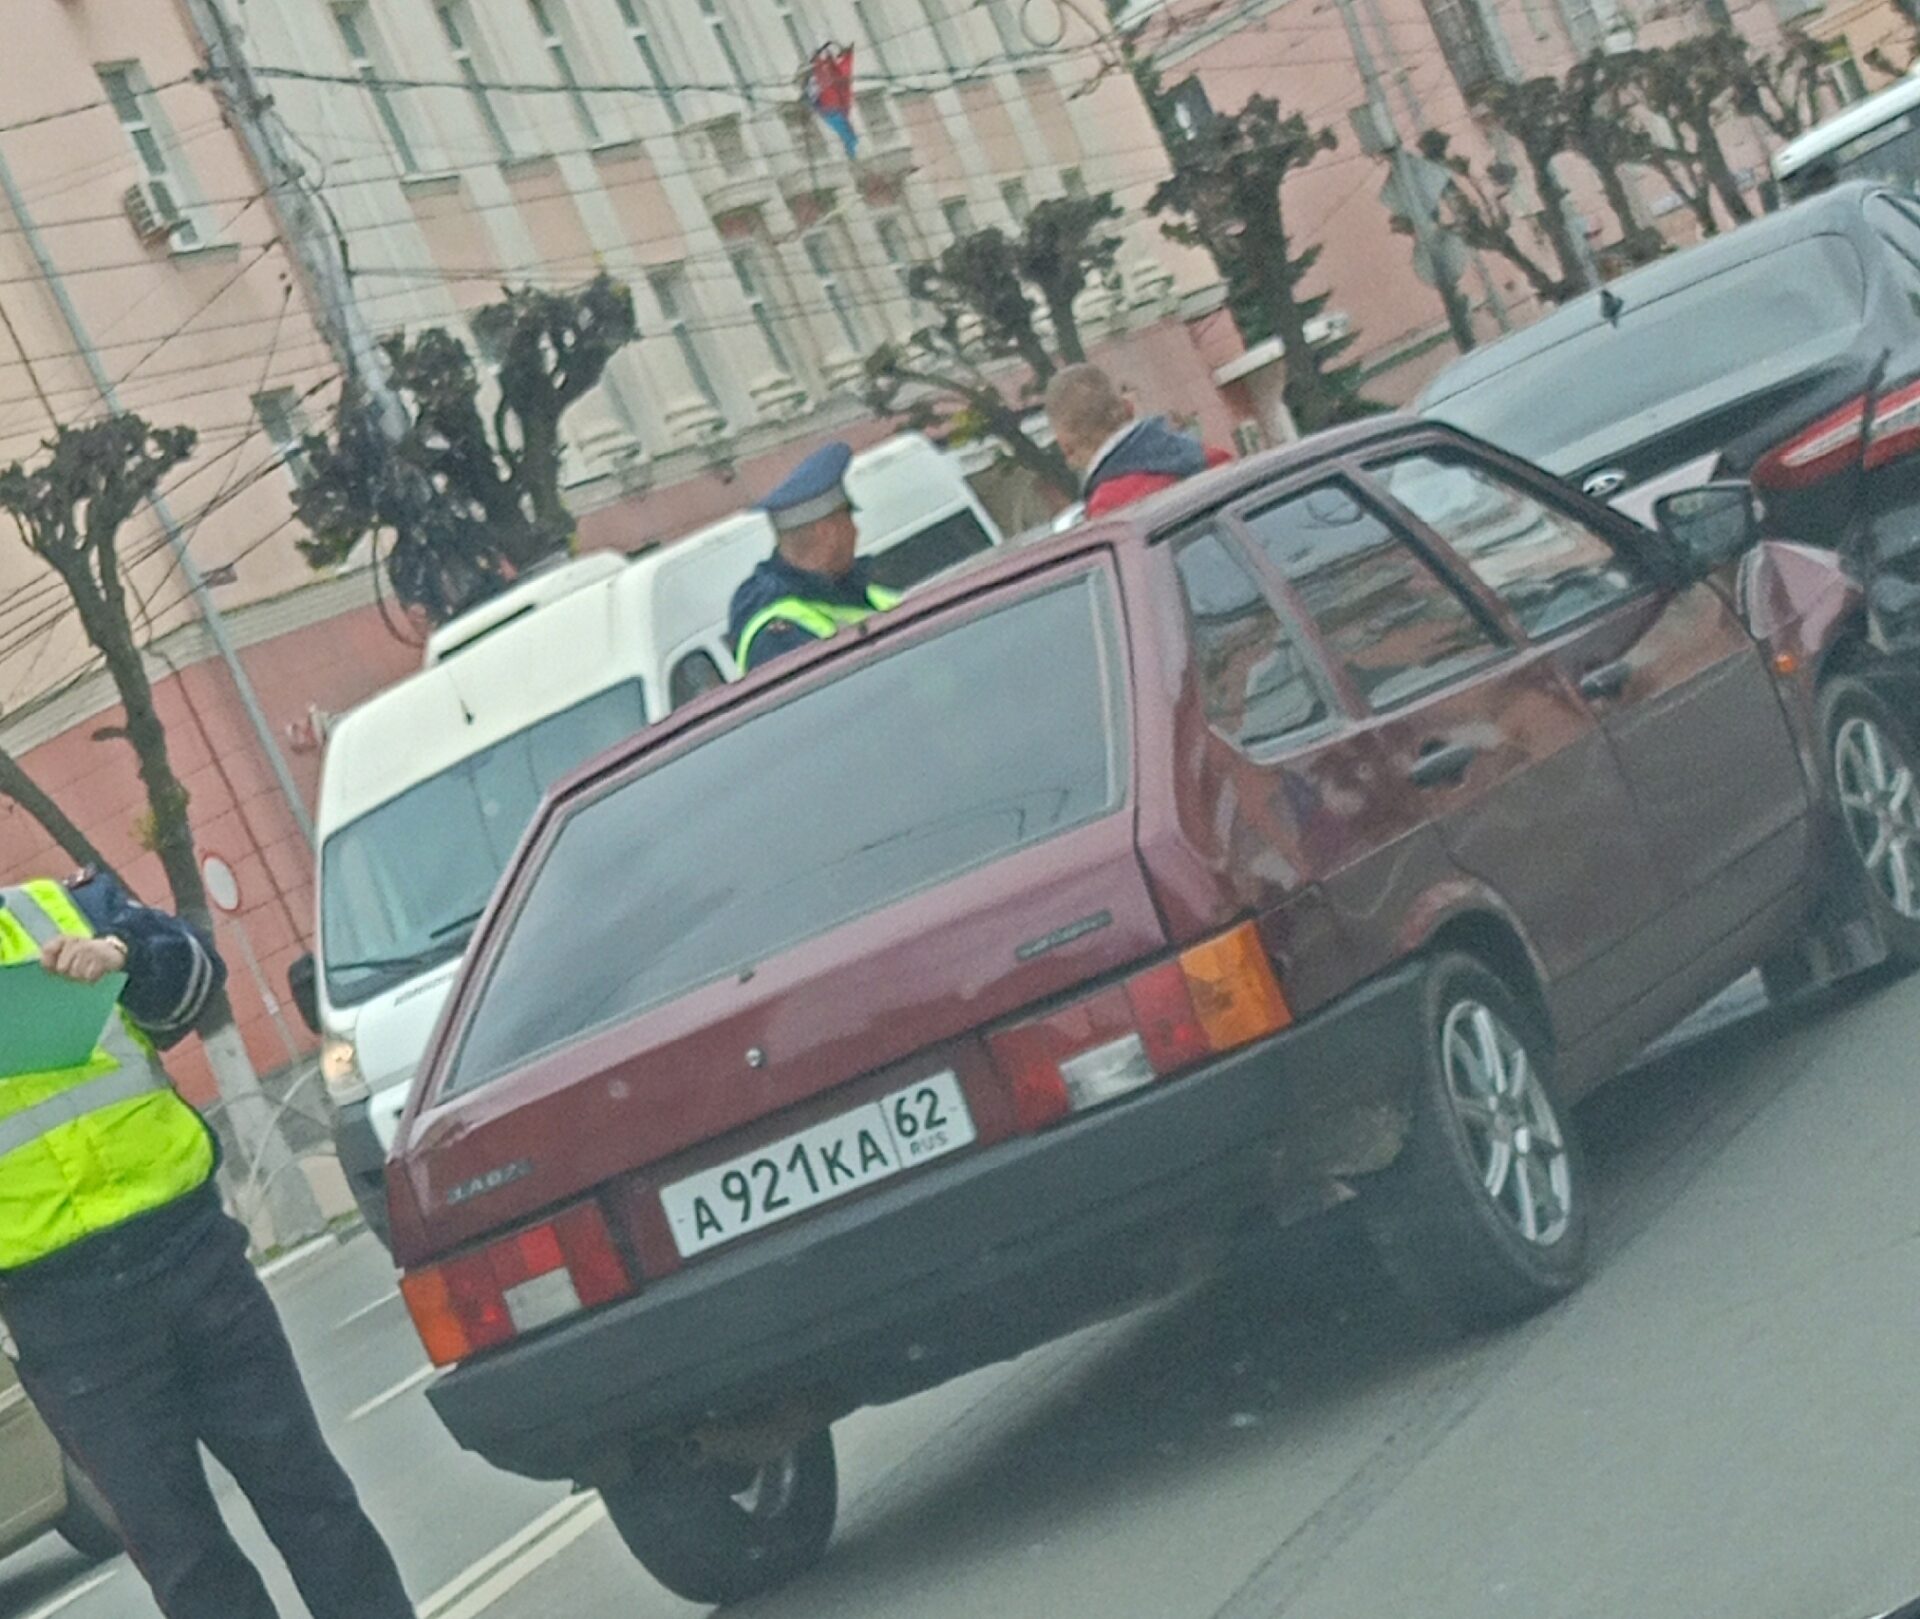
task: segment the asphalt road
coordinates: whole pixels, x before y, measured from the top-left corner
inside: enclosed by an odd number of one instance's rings
[[[1194,1295],[842,1425],[843,1526],[826,1563],[802,1583],[740,1612],[772,1619],[1345,1619],[1407,1613],[1426,1619],[1861,1619],[1920,1593],[1920,1401],[1913,1397],[1920,1321],[1920,981],[1908,980],[1789,1010],[1737,1016],[1661,1056],[1587,1105],[1580,1118],[1601,1200],[1595,1275],[1583,1293],[1546,1317],[1494,1338],[1449,1343],[1400,1310],[1352,1234],[1337,1224],[1283,1244]],[[449,1444],[415,1383],[422,1364],[375,1247],[363,1237],[273,1279],[323,1415],[431,1619],[667,1619],[696,1612],[668,1597],[626,1558],[594,1501],[499,1476]],[[124,1561],[90,1571],[49,1541],[0,1565],[2,1619],[148,1619],[156,1610]],[[260,1549],[259,1529],[237,1508],[242,1539]],[[273,1566],[287,1615],[305,1612]]]

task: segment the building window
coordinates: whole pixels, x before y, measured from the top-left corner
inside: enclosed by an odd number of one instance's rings
[[[716,412],[724,413],[719,393],[697,338],[689,323],[691,303],[684,269],[675,268],[651,273],[648,280],[667,326],[668,334],[675,344],[696,388]]]
[[[171,228],[167,237],[174,247],[191,248],[201,244],[201,233],[189,215],[186,202],[187,190],[177,169],[171,136],[164,128],[143,73],[136,65],[122,65],[98,69],[100,81],[144,170],[147,184],[159,222]]]
[[[733,40],[725,18],[721,14],[716,0],[698,0],[700,9],[716,45],[736,85],[744,92],[750,91],[750,80]]]
[[[1064,195],[1075,200],[1085,200],[1089,194],[1082,170],[1077,167],[1069,167],[1060,170],[1060,182]]]
[[[735,276],[755,324],[760,332],[773,359],[782,370],[792,376],[795,371],[791,357],[767,306],[759,271],[757,256],[753,248],[744,246],[732,249],[729,256]]]
[[[600,144],[601,132],[587,96],[574,69],[555,0],[529,0],[530,10],[556,78],[565,91],[581,133],[590,144]]]
[[[656,31],[653,27],[646,6],[646,0],[617,0],[622,21],[648,78],[659,89],[661,103],[673,127],[680,128],[684,121],[672,83],[664,68],[658,49],[654,42]]]
[[[876,233],[888,263],[899,284],[902,296],[910,303],[915,300],[911,284],[911,273],[914,262],[903,225],[897,217],[888,215],[879,217],[875,221]]]
[[[1499,76],[1481,17],[1474,0],[1425,0],[1428,16],[1443,56],[1462,93],[1470,97],[1493,82]]]
[[[832,246],[823,232],[816,231],[804,236],[803,247],[827,306],[833,316],[848,350],[857,356],[866,350],[865,338],[854,308],[847,296],[841,282],[840,272]]]
[[[1838,105],[1844,107],[1866,98],[1867,90],[1862,72],[1847,41],[1843,38],[1831,43],[1828,47],[1830,58],[1824,70],[1825,80]]]
[[[999,188],[1007,211],[1016,225],[1024,229],[1031,212],[1031,203],[1025,181],[1017,178],[1004,181]]]
[[[362,3],[336,7],[335,18],[355,75],[365,83],[379,119],[392,145],[403,174],[417,174],[419,167],[414,146],[399,108],[388,87],[391,75],[385,72],[375,53],[378,44],[367,5]]]
[[[994,27],[1002,55],[1011,58],[1024,54],[1030,43],[1021,25],[1020,18],[1023,0],[980,0]]]
[[[442,4],[436,7],[436,14],[458,73],[468,86],[480,119],[501,158],[510,160],[514,155],[513,145],[495,107],[487,79],[476,59],[471,41],[476,31],[465,0],[458,4]]]
[[[853,11],[874,63],[882,75],[889,78],[893,77],[893,71],[884,33],[876,27],[870,13],[871,9],[870,0],[853,0]]]
[[[896,146],[902,139],[902,131],[894,110],[889,92],[882,90],[870,90],[858,94],[857,103],[864,132],[870,141],[877,146]]]
[[[947,0],[921,0],[927,28],[932,37],[944,68],[952,75],[959,76],[963,73],[964,56],[961,49],[953,18],[946,9]]]
[[[303,487],[312,477],[312,467],[306,451],[307,425],[294,390],[282,388],[256,395],[253,400],[257,416],[269,440],[279,454],[280,464],[286,469],[295,488]]]
[[[806,64],[821,41],[809,44],[806,23],[800,11],[798,0],[776,0],[775,9],[794,52],[797,64]]]
[[[975,231],[970,202],[964,198],[950,198],[940,204],[942,214],[954,240],[959,241],[971,236]]]

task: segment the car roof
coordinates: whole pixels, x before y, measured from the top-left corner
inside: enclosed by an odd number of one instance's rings
[[[1782,180],[1826,156],[1856,137],[1872,130],[1904,112],[1920,106],[1920,72],[1910,71],[1908,75],[1886,88],[1850,106],[1784,145],[1769,160],[1773,175]]]
[[[1856,181],[1839,186],[1717,237],[1708,239],[1611,281],[1600,291],[1584,294],[1528,327],[1471,351],[1441,371],[1420,395],[1415,407],[1424,411],[1518,367],[1529,364],[1575,338],[1609,324],[1607,300],[1618,299],[1629,311],[1812,236],[1854,233],[1866,198],[1889,189],[1878,182]]]
[[[623,574],[577,590],[493,631],[455,656],[424,669],[380,693],[336,722],[327,746],[317,819],[323,836],[466,759],[637,674],[639,666],[631,615],[622,605]]]

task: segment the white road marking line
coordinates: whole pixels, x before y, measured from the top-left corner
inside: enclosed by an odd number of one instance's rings
[[[474,1619],[607,1518],[605,1508],[597,1495],[568,1496],[453,1579],[419,1606],[420,1619]]]
[[[334,1331],[340,1331],[355,1324],[385,1307],[400,1300],[401,1296],[397,1290],[392,1290],[376,1298],[369,1303],[356,1310],[335,1324]]]
[[[339,1246],[337,1238],[331,1235],[324,1235],[315,1238],[258,1268],[258,1275],[264,1280],[273,1278],[298,1267]]]
[[[65,1609],[116,1577],[118,1569],[107,1569],[94,1575],[45,1604],[32,1610],[23,1619],[44,1619]]]
[[[430,1380],[435,1374],[435,1368],[428,1364],[390,1388],[375,1396],[352,1411],[347,1418],[348,1423],[354,1422],[389,1404]]]

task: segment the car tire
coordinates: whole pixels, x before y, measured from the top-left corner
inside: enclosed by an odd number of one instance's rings
[[[1821,693],[1819,708],[1827,782],[1842,829],[1841,845],[1854,862],[1853,870],[1893,962],[1908,970],[1920,965],[1920,780],[1920,748],[1916,748],[1909,727],[1875,691],[1857,680],[1841,677]]]
[[[62,1456],[62,1463],[67,1506],[53,1529],[75,1552],[92,1561],[102,1561],[119,1554],[124,1548],[111,1508],[89,1478],[69,1458]]]
[[[699,1464],[672,1450],[651,1453],[630,1479],[600,1490],[611,1520],[634,1557],[668,1590],[690,1602],[725,1606],[784,1585],[820,1560],[832,1535],[838,1504],[837,1470],[831,1432],[823,1428],[750,1477],[716,1464]]]
[[[1411,1302],[1457,1327],[1472,1330],[1499,1326],[1534,1313],[1568,1295],[1584,1277],[1589,1230],[1588,1191],[1583,1159],[1567,1111],[1554,1095],[1548,1040],[1539,1014],[1476,958],[1449,952],[1429,962],[1422,983],[1422,1061],[1413,1096],[1410,1133],[1395,1163],[1363,1188],[1359,1209],[1385,1268]]]

